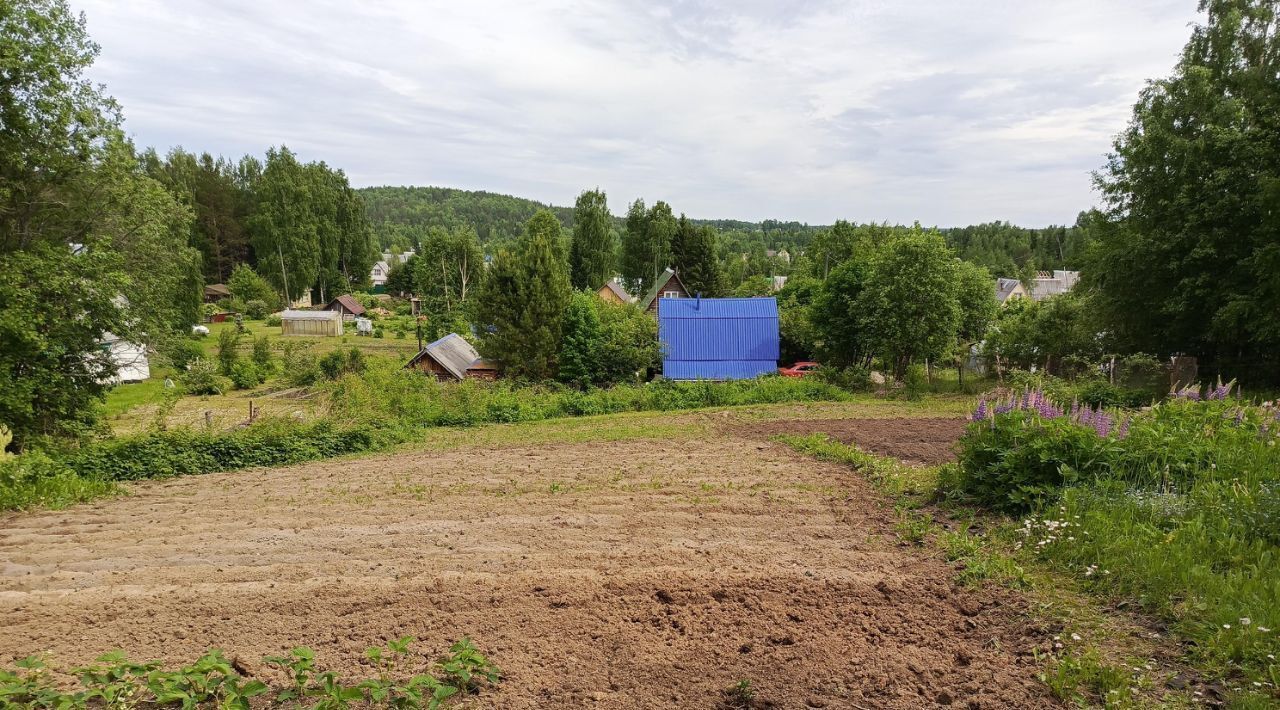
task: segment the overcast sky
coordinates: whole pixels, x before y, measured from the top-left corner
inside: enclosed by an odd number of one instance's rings
[[[436,185],[496,191],[568,206],[583,188],[603,187],[616,214],[636,197],[669,201],[676,211],[703,218],[889,221],[949,226],[1004,219],[1029,226],[1069,222],[1097,201],[1090,181],[1146,80],[1169,74],[1196,18],[1195,0],[855,0],[844,2],[650,2],[554,0],[550,2],[255,0],[70,0],[87,15],[90,34],[103,48],[92,76],[123,104],[128,130],[139,144],[237,156],[284,143],[304,157],[345,169],[354,185]]]

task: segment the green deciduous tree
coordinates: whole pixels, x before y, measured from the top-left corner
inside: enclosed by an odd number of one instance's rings
[[[809,318],[814,330],[816,348],[823,362],[836,367],[867,366],[875,352],[870,335],[867,307],[869,299],[865,293],[870,270],[869,258],[865,255],[859,258],[851,258],[837,266],[821,284],[813,298]]]
[[[924,232],[916,228],[911,234],[893,239],[879,250],[872,262],[865,286],[865,315],[868,334],[878,354],[882,355],[896,378],[902,379],[911,363],[927,359],[936,360],[951,350],[961,322],[961,311],[957,293],[957,261],[938,232]]]
[[[1208,20],[1195,28],[1171,77],[1151,82],[1140,95],[1127,129],[1116,139],[1109,161],[1096,177],[1107,203],[1107,224],[1098,226],[1099,239],[1084,271],[1085,283],[1097,289],[1096,305],[1122,347],[1164,354],[1181,352],[1198,355],[1213,365],[1249,367],[1254,374],[1275,379],[1280,353],[1280,195],[1280,31],[1276,3],[1269,0],[1201,0],[1200,8]]]
[[[644,294],[653,286],[656,279],[671,263],[671,245],[678,226],[671,207],[660,200],[646,211],[644,200],[638,199],[630,207],[626,218],[622,249],[621,272],[629,291],[636,295]]]
[[[609,212],[605,193],[598,189],[581,193],[575,204],[570,255],[571,283],[575,289],[598,290],[614,273],[615,241],[611,216]]]
[[[563,336],[560,349],[558,377],[561,381],[581,387],[586,387],[597,383],[600,379],[599,364],[602,342],[601,324],[597,312],[597,304],[601,301],[593,292],[579,291],[574,294],[565,314],[563,326]]]
[[[280,293],[260,275],[247,264],[239,264],[234,268],[226,282],[228,288],[234,298],[245,303],[255,300],[261,300],[272,308],[279,308],[282,303]]]
[[[420,253],[411,259],[416,287],[414,291],[420,296],[423,313],[431,320],[456,314],[462,316],[473,298],[484,272],[483,257],[475,230],[462,227],[449,231],[433,227],[422,240]]]
[[[198,255],[186,246],[191,213],[141,170],[132,146],[123,136],[117,105],[82,75],[98,53],[79,18],[60,0],[9,0],[0,7],[0,202],[0,421],[12,427],[15,446],[24,446],[38,435],[75,434],[92,421],[114,367],[104,346],[113,338],[139,343],[154,342],[176,327],[188,328],[198,310],[201,284]]]

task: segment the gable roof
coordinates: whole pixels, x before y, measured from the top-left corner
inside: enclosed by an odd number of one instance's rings
[[[673,379],[743,379],[776,372],[780,349],[778,310],[775,297],[757,298],[663,298],[658,301],[659,337],[664,346],[663,376]]]
[[[607,288],[609,290],[624,303],[630,303],[635,301],[635,297],[631,296],[616,280],[610,279],[596,292],[599,293]]]
[[[229,289],[225,284],[217,283],[204,286],[204,292],[206,297],[228,297],[232,295]]]
[[[456,333],[451,333],[435,341],[426,345],[405,367],[411,366],[425,357],[430,357],[452,374],[459,380],[464,379],[467,369],[482,359],[472,345]]]
[[[334,299],[326,306],[325,310],[332,310],[335,305],[340,305],[354,315],[360,316],[365,314],[366,310],[354,297],[348,294],[344,294]]]
[[[653,286],[642,301],[641,306],[643,310],[648,310],[665,288],[673,279],[680,284],[680,288],[687,294],[690,292],[680,279],[677,273],[671,268],[667,268],[656,280]]]
[[[1018,279],[1006,278],[998,278],[995,285],[997,301],[1002,304],[1011,297],[1019,288],[1021,284]]]

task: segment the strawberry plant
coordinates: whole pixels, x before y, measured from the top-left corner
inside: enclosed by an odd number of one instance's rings
[[[86,690],[78,696],[86,702],[96,699],[109,707],[129,707],[136,703],[139,695],[146,688],[148,675],[159,668],[159,662],[136,663],[129,660],[123,651],[117,650],[99,656],[96,660],[96,665],[79,668],[73,670]]]
[[[450,654],[442,661],[441,666],[447,680],[464,693],[473,693],[477,691],[479,681],[484,680],[491,684],[497,683],[500,677],[500,670],[478,651],[469,637],[464,637],[450,647]]]
[[[309,648],[303,647],[294,647],[287,656],[269,656],[264,658],[264,662],[269,666],[278,667],[288,671],[293,682],[291,687],[280,691],[276,696],[277,703],[283,703],[292,700],[298,700],[305,696],[310,679],[315,669],[315,652]]]

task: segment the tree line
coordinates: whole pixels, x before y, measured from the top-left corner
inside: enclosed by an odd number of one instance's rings
[[[264,161],[252,155],[233,161],[205,153],[198,156],[177,147],[161,158],[154,150],[145,151],[140,160],[146,173],[170,191],[178,201],[187,206],[194,217],[188,228],[188,244],[202,253],[202,277],[209,283],[226,283],[237,266],[247,263],[270,282],[279,295],[271,305],[287,304],[313,290],[322,301],[367,283],[371,268],[378,258],[362,198],[349,184],[344,172],[320,162],[303,163],[285,146],[268,150]]]

